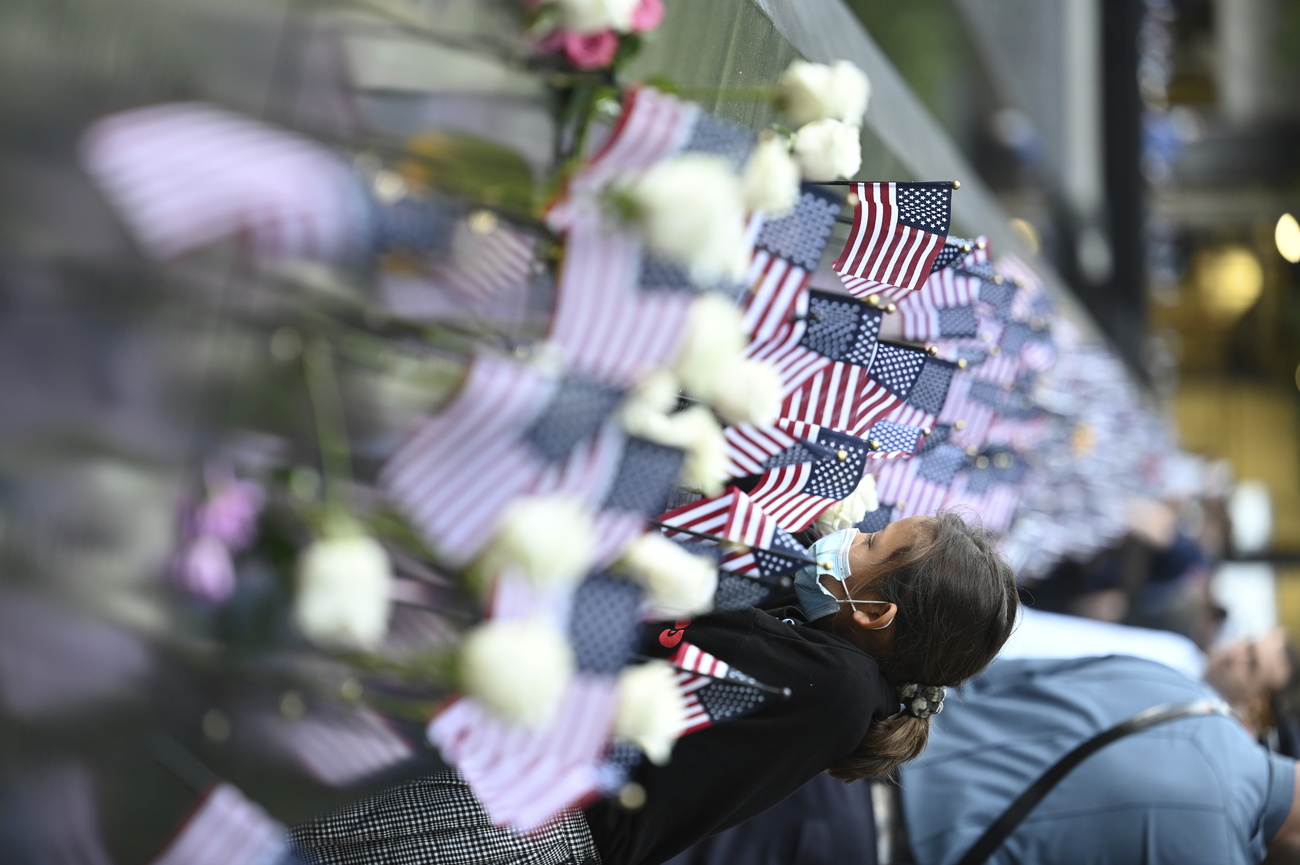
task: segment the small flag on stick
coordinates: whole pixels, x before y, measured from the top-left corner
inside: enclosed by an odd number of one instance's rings
[[[929,276],[946,239],[950,223],[952,183],[946,181],[918,183],[857,183],[851,187],[859,201],[854,213],[854,223],[843,251],[832,268],[842,275],[876,281],[907,289],[919,289]]]

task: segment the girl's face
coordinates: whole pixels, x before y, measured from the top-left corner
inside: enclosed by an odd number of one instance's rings
[[[869,598],[881,566],[901,549],[919,544],[932,532],[933,518],[926,516],[915,516],[892,522],[880,531],[873,533],[859,533],[850,549],[849,558],[852,575],[851,588],[855,597]]]

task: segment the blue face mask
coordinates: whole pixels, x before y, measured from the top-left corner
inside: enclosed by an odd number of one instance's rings
[[[835,613],[844,601],[831,593],[820,581],[820,577],[827,574],[840,581],[844,588],[845,598],[849,597],[846,581],[850,575],[849,552],[858,531],[852,527],[821,537],[810,549],[810,555],[814,560],[814,564],[806,565],[795,574],[795,589],[799,604],[810,621]]]

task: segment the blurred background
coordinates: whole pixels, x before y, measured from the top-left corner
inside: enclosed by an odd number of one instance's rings
[[[1275,614],[1293,637],[1300,634],[1300,473],[1297,466],[1300,344],[1296,231],[1297,176],[1292,157],[1300,124],[1300,102],[1293,98],[1300,70],[1300,7],[1272,0],[989,2],[955,0],[893,7],[859,1],[850,4],[920,101],[932,112],[996,195],[1017,235],[1050,261],[1153,398],[1168,405],[1187,449],[1229,463],[1242,488],[1215,585],[1223,604],[1238,599],[1241,628],[1263,628]]]

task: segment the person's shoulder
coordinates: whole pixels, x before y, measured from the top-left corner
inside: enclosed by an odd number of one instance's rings
[[[1134,656],[1111,654],[1063,659],[995,659],[982,678],[992,681],[1021,679],[1072,680],[1080,683],[1095,682],[1139,682],[1161,683],[1164,687],[1185,690],[1192,696],[1212,693],[1203,683],[1163,663]]]

